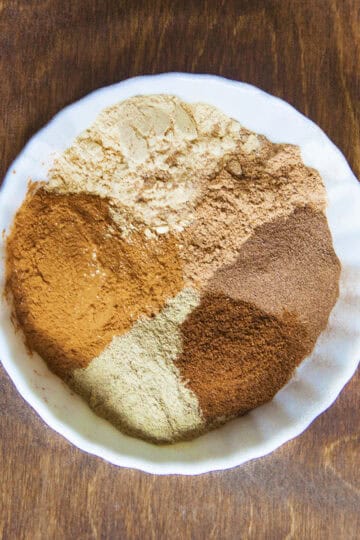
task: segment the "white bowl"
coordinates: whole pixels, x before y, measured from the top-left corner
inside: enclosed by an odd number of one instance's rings
[[[117,465],[135,468],[157,474],[195,474],[237,466],[248,460],[267,454],[300,433],[335,400],[340,391],[355,371],[360,354],[360,188],[343,155],[317,126],[286,103],[250,85],[213,76],[172,73],[134,78],[96,91],[60,112],[30,140],[9,170],[0,193],[0,230],[8,229],[25,195],[29,178],[43,181],[55,154],[64,150],[82,130],[89,126],[104,107],[137,94],[164,93],[175,94],[187,101],[204,101],[216,106],[251,130],[264,134],[272,141],[296,144],[300,146],[304,162],[319,171],[326,185],[329,201],[327,214],[336,252],[342,264],[339,298],[331,314],[327,329],[321,335],[312,354],[302,363],[289,383],[268,403],[212,432],[191,441],[160,447],[122,434],[109,423],[95,415],[83,400],[70,391],[62,381],[50,372],[38,355],[29,356],[19,333],[15,333],[9,317],[9,308],[2,299],[0,322],[0,357],[5,368],[20,393],[45,421],[51,427],[81,449]],[[2,288],[4,276],[4,238],[0,242],[1,255],[0,284]]]

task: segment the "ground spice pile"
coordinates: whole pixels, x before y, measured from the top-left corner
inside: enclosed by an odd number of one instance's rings
[[[189,386],[198,397],[201,409],[206,420],[213,424],[243,413],[271,399],[275,394],[289,379],[294,369],[309,351],[306,347],[306,332],[293,315],[285,312],[282,317],[278,319],[257,308],[254,304],[235,300],[224,295],[210,293],[204,296],[200,304],[189,316],[181,328],[183,339],[183,351],[176,364],[182,376],[189,381]]]
[[[66,195],[50,193],[41,188],[37,190],[33,188],[17,215],[7,246],[7,290],[12,292],[16,317],[25,334],[28,347],[38,352],[49,364],[53,371],[66,377],[71,369],[85,366],[104,349],[114,335],[120,335],[130,328],[140,315],[151,315],[159,311],[167,299],[175,295],[182,287],[183,282],[177,247],[174,238],[164,235],[156,241],[144,241],[144,236],[139,233],[133,234],[131,243],[124,241],[109,214],[109,206],[106,200],[87,194],[74,194]]]
[[[192,438],[271,399],[289,379],[300,362],[310,354],[338,296],[339,268],[325,214],[326,192],[318,172],[303,165],[298,147],[270,143],[265,137],[252,133],[208,104],[186,104],[174,96],[134,97],[103,111],[98,118],[55,162],[46,183],[32,185],[15,219],[7,244],[6,293],[13,304],[14,320],[22,330],[29,349],[40,354],[50,368],[86,399],[94,411],[128,434],[162,444]]]

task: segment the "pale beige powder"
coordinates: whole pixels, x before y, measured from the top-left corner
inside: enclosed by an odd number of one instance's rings
[[[231,263],[236,259],[239,248],[245,242],[258,226],[282,216],[290,215],[296,207],[308,205],[324,212],[326,204],[326,191],[320,176],[315,170],[307,167],[302,162],[299,148],[291,145],[272,144],[264,137],[249,133],[246,143],[241,146],[236,158],[232,158],[218,175],[208,181],[202,197],[196,204],[195,211],[196,220],[180,236],[181,256],[184,263],[185,284],[203,286],[221,266]]]
[[[242,129],[239,123],[231,119],[214,107],[202,103],[188,104],[173,95],[151,95],[133,97],[102,111],[93,125],[79,136],[71,147],[56,160],[50,174],[48,189],[54,189],[60,192],[88,192],[111,198],[115,205],[120,204],[122,209],[114,215],[125,234],[140,221],[148,225],[148,235],[165,233],[169,230],[180,231],[193,221],[193,203],[200,194],[202,182],[219,171],[228,157],[238,148],[239,141],[246,142],[242,136]],[[253,134],[247,144],[250,148],[254,145]],[[130,213],[124,212],[124,206]]]
[[[205,427],[196,395],[184,385],[173,362],[181,350],[182,344],[179,326],[187,316],[199,303],[198,293],[190,289],[183,289],[177,296],[170,300],[162,312],[152,319],[146,318],[139,319],[127,334],[114,338],[108,347],[84,369],[77,369],[73,374],[73,383],[76,389],[88,399],[91,406],[98,414],[108,419],[121,429],[131,434],[158,442],[168,442],[194,435]]]

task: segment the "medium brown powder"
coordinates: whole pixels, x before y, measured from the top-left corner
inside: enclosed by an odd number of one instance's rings
[[[253,303],[260,309],[272,315],[281,317],[284,309],[297,315],[298,319],[305,327],[311,346],[313,346],[319,334],[326,326],[329,314],[338,296],[338,284],[340,272],[340,265],[332,246],[332,240],[325,215],[309,207],[297,208],[288,218],[281,218],[258,227],[253,235],[242,246],[234,263],[219,270],[208,285],[212,290],[226,295],[234,299]]]
[[[47,192],[42,187],[36,191],[32,189],[17,215],[7,243],[7,276],[6,291],[12,293],[16,319],[23,329],[28,347],[38,352],[55,372],[63,376],[75,368],[84,367],[103,350],[115,335],[120,335],[129,329],[140,315],[153,315],[161,309],[168,298],[174,296],[183,286],[181,266],[174,238],[170,235],[163,235],[156,241],[145,240],[144,235],[138,231],[133,234],[130,242],[124,240],[120,232],[113,225],[107,200],[88,194],[61,195]]]

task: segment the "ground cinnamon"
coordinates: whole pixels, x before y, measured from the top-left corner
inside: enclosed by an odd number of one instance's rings
[[[131,327],[140,315],[153,315],[161,309],[167,299],[175,295],[182,288],[182,275],[175,239],[170,235],[162,235],[157,241],[145,240],[143,232],[135,231],[130,243],[122,238],[121,231],[115,228],[110,214],[108,200],[84,193],[65,195],[51,193],[41,188],[34,193],[32,189],[17,215],[7,243],[7,279],[6,290],[12,293],[16,318],[24,333],[28,347],[38,352],[56,373],[66,377],[69,370],[85,366],[102,351],[115,335],[120,335]]]

